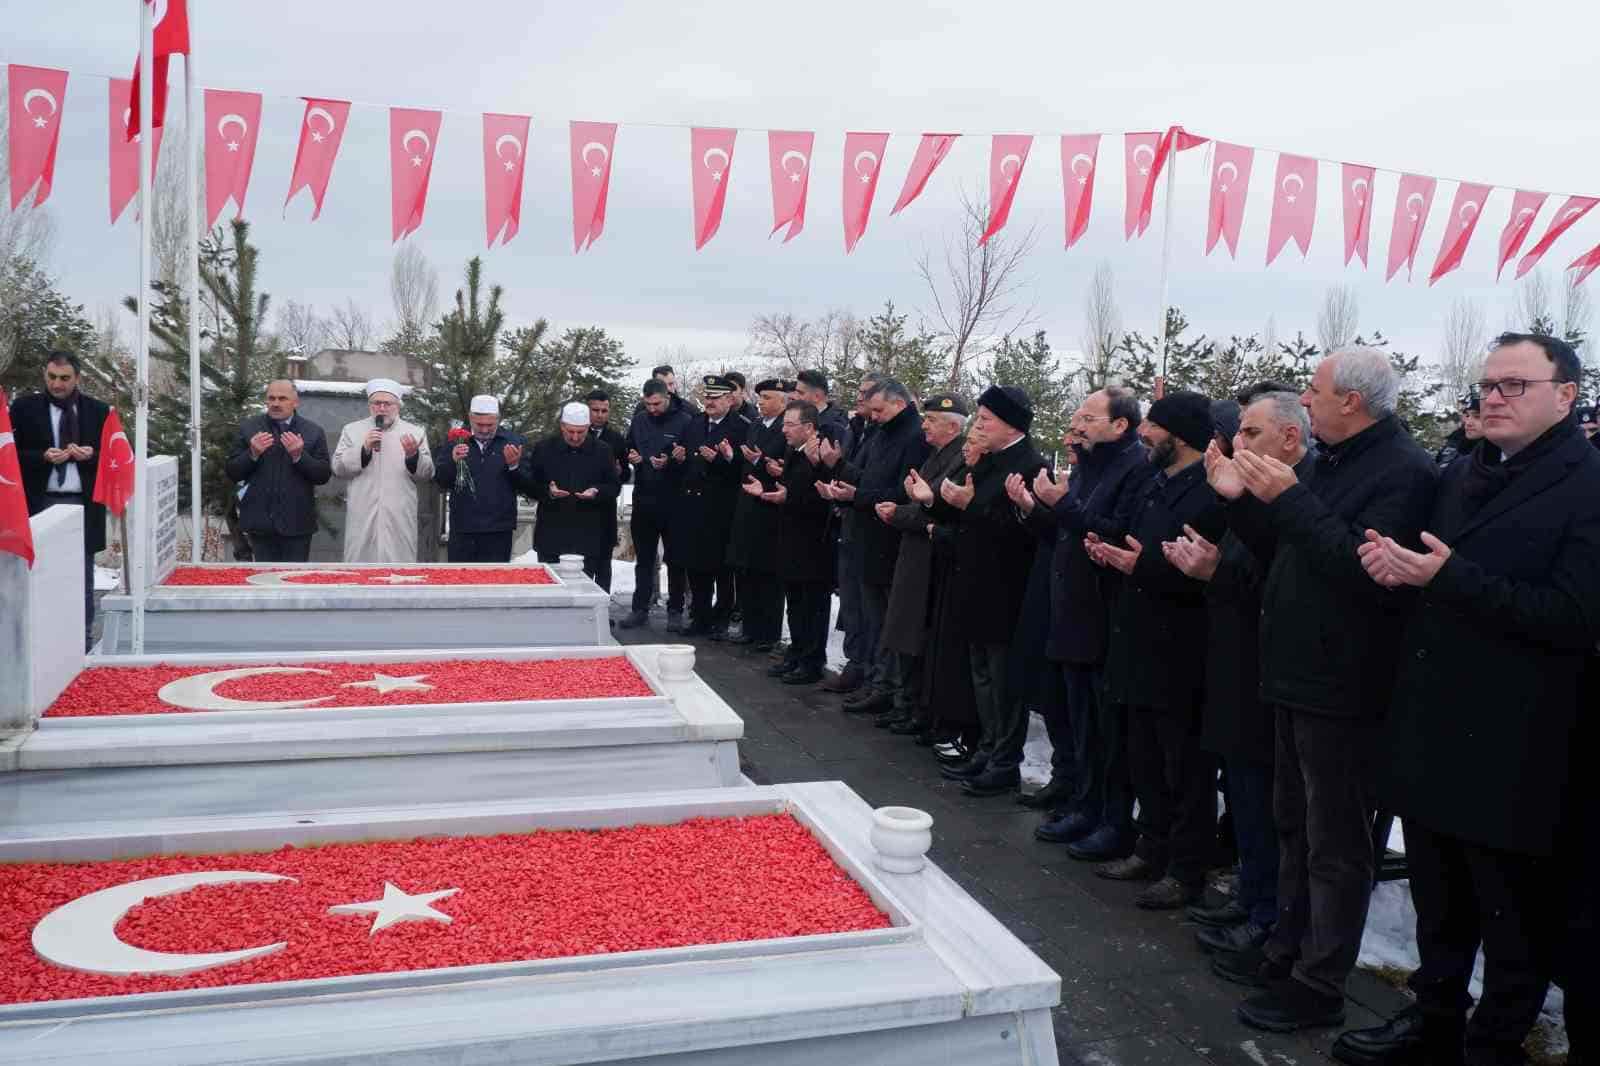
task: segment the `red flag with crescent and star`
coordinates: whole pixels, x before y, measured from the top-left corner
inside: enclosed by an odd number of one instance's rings
[[[1020,177],[1031,147],[1032,135],[996,134],[992,139],[990,169],[989,217],[987,225],[979,240],[979,244],[984,244],[1006,224]]]
[[[576,253],[592,245],[603,233],[614,143],[617,129],[617,124],[573,121],[569,125],[571,153],[574,249]]]
[[[1460,265],[1481,216],[1483,205],[1493,186],[1482,184],[1459,183],[1437,258],[1429,279],[1430,286]]]
[[[109,91],[109,172],[110,218],[114,225],[127,205],[137,195],[139,180],[138,176],[139,138],[126,139],[124,135],[131,85],[127,79],[108,79]],[[153,180],[162,141],[163,129],[158,126],[154,131],[151,159],[151,172]]]
[[[1518,263],[1515,277],[1520,278],[1533,269],[1548,250],[1567,230],[1591,210],[1600,199],[1580,196],[1570,196],[1551,222],[1545,233],[1535,245]]]
[[[10,206],[13,212],[37,185],[33,206],[43,205],[50,195],[61,125],[61,108],[68,80],[67,71],[12,64],[7,71],[10,124],[9,151]]]
[[[1514,195],[1509,218],[1500,236],[1496,280],[1500,277],[1506,264],[1517,255],[1531,230],[1537,215],[1550,194],[1541,192],[1518,190]]]
[[[1139,175],[1144,179],[1141,184],[1138,211],[1138,233],[1142,235],[1150,223],[1153,213],[1153,202],[1156,184],[1173,151],[1184,151],[1207,143],[1208,139],[1189,133],[1180,126],[1172,126],[1156,140],[1149,166],[1149,173]],[[1137,164],[1129,170],[1143,170],[1142,164]]]
[[[0,388],[0,551],[18,556],[31,568],[35,557],[27,503],[9,409],[9,400],[4,390]]]
[[[1373,183],[1375,175],[1375,167],[1345,163],[1341,165],[1341,178],[1345,243],[1344,262],[1347,267],[1354,256],[1359,256],[1364,267],[1368,264]]]
[[[98,449],[96,483],[92,498],[93,502],[103,504],[113,515],[120,516],[124,514],[135,489],[136,477],[134,453],[117,411],[113,408],[105,421]]]
[[[1214,152],[1208,227],[1205,252],[1209,255],[1220,238],[1226,243],[1230,256],[1235,257],[1245,208],[1254,150],[1248,147],[1217,141]]]
[[[714,237],[719,229],[726,197],[737,130],[728,128],[692,128],[691,133],[691,177],[693,202],[695,250],[699,250]]]
[[[939,133],[924,133],[920,140],[896,203],[891,211],[891,215],[897,214],[921,194],[933,172],[948,154],[959,134]]]
[[[503,233],[502,246],[509,243],[519,231],[525,169],[526,151],[531,123],[530,116],[484,113],[483,118],[483,135],[485,182],[485,214],[488,247],[493,247],[497,237]]]
[[[213,226],[229,198],[233,199],[237,208],[236,217],[242,216],[256,148],[263,98],[257,93],[208,90],[204,92],[205,138],[205,170],[207,227]]]
[[[1595,269],[1600,266],[1600,244],[1569,264],[1568,270],[1574,270],[1578,271],[1572,282],[1573,285],[1582,284]]]
[[[1091,213],[1100,134],[1063,135],[1060,140],[1065,222],[1065,247],[1069,249],[1085,234]]]
[[[170,56],[174,54],[188,55],[190,51],[190,36],[186,0],[143,0],[153,7],[152,97],[153,101],[152,127],[163,127],[168,88]],[[136,56],[131,83],[130,101],[125,121],[125,140],[132,141],[140,128],[140,94],[141,64]]]
[[[1149,215],[1143,211],[1142,205],[1146,202],[1146,189],[1153,185],[1156,176],[1153,171],[1157,148],[1162,136],[1154,132],[1126,133],[1124,137],[1125,163],[1125,239],[1132,239],[1135,235],[1142,234],[1150,221]]]
[[[1437,183],[1436,179],[1425,175],[1403,174],[1400,179],[1388,253],[1386,280],[1391,280],[1403,264],[1410,279],[1415,257],[1427,221]]]
[[[390,108],[390,141],[392,200],[392,240],[396,241],[416,231],[423,221],[426,199],[442,116],[440,111],[399,108]]]
[[[1312,158],[1287,154],[1280,154],[1273,187],[1273,205],[1270,219],[1266,261],[1269,266],[1288,241],[1293,239],[1304,256],[1308,254],[1313,232],[1317,194],[1318,161]]]
[[[301,188],[310,189],[314,204],[312,221],[319,217],[331,175],[342,142],[351,104],[347,101],[304,97],[306,104],[288,195],[285,200],[285,215],[288,204]]]
[[[855,247],[867,227],[889,135],[889,133],[847,132],[844,147],[845,163],[842,178],[842,195],[845,247],[847,254]]]
[[[769,134],[769,162],[774,224],[769,237],[785,226],[789,227],[784,238],[784,244],[802,231],[804,225],[814,134],[810,132],[771,130]]]

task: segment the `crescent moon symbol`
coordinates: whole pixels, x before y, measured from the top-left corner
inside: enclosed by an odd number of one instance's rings
[[[780,158],[780,169],[787,170],[787,163],[792,159],[798,160],[800,164],[800,168],[799,173],[803,173],[810,163],[806,155],[796,150],[787,150]]]
[[[406,132],[403,137],[401,143],[403,148],[409,150],[412,139],[420,139],[424,145],[423,154],[428,154],[432,149],[431,141],[427,134],[423,131],[419,129],[413,129]]]
[[[158,698],[167,704],[188,710],[207,711],[226,711],[291,709],[310,706],[334,699],[331,695],[318,698],[286,701],[258,701],[236,700],[215,693],[215,687],[224,682],[253,676],[279,674],[330,674],[326,669],[269,666],[220,670],[187,676],[168,683],[157,692]]]
[[[219,136],[226,137],[228,125],[236,124],[240,127],[241,135],[248,133],[248,124],[242,116],[234,113],[225,114],[219,121],[217,128]]]
[[[1525,218],[1530,218],[1537,213],[1534,209],[1525,207],[1519,210],[1516,219],[1515,224],[1520,226]]]
[[[869,150],[864,150],[857,153],[852,163],[852,168],[859,175],[865,173],[869,173],[879,165],[879,158],[876,153]],[[868,159],[870,163],[868,171],[863,172],[861,168],[861,163],[863,159]]]
[[[728,153],[719,147],[714,147],[706,150],[702,157],[702,165],[709,170],[721,169],[726,170],[730,161]],[[711,161],[714,156],[720,158],[722,162],[719,168],[713,165]]]
[[[1420,211],[1424,201],[1424,197],[1419,193],[1414,192],[1406,198],[1405,204],[1409,218],[1414,221],[1420,219]]]
[[[1366,192],[1369,186],[1367,179],[1363,178],[1357,178],[1351,182],[1351,191],[1357,201],[1365,203],[1366,198]]]
[[[353,577],[360,576],[354,571],[331,569],[298,569],[270,571],[251,575],[246,578],[246,583],[259,586],[274,586],[297,585],[301,583],[288,581],[288,578],[311,574],[324,575],[343,575]]]
[[[1015,169],[1009,173],[1012,176],[1019,172],[1022,164],[1022,160],[1018,154],[1006,154],[1000,161],[999,165],[999,169],[1002,176],[1008,176],[1007,164],[1015,164]]]
[[[1083,176],[1087,176],[1094,168],[1094,160],[1086,154],[1079,153],[1074,155],[1070,161],[1069,166],[1069,170],[1076,175]],[[1080,160],[1085,164],[1085,168],[1081,171],[1077,168]]]
[[[1238,168],[1233,162],[1225,162],[1217,167],[1217,177],[1222,180],[1224,186],[1238,179]],[[1231,177],[1223,178],[1224,172],[1231,172]]]
[[[1474,201],[1464,202],[1458,212],[1458,217],[1463,224],[1470,223],[1478,214],[1480,209],[1478,203]]]
[[[325,134],[331,134],[336,128],[336,123],[330,112],[319,106],[308,109],[305,122],[309,127],[313,119],[320,118],[326,121],[328,126]]]
[[[589,154],[591,150],[598,150],[601,154],[603,162],[609,162],[609,150],[603,143],[591,141],[584,144],[580,152],[580,157],[585,164],[589,163]]]
[[[283,875],[246,871],[209,871],[149,878],[122,884],[79,897],[49,912],[32,930],[32,945],[39,956],[55,966],[83,972],[119,976],[139,974],[182,975],[257,958],[284,949],[287,941],[237,951],[201,954],[166,953],[137,948],[117,938],[116,925],[130,910],[152,898],[178,894],[202,886],[238,883],[295,881]]]
[[[523,152],[523,146],[519,139],[510,134],[504,134],[499,137],[494,146],[495,154],[500,157],[502,147],[508,142],[515,147],[517,156],[520,157]]]
[[[1154,161],[1155,151],[1148,145],[1142,144],[1135,147],[1132,154],[1132,157],[1136,164],[1140,162],[1142,152],[1146,158],[1146,162],[1141,165],[1148,165]]]
[[[1560,217],[1558,224],[1565,223],[1570,219],[1580,216],[1584,213],[1585,209],[1576,207],[1565,210]]]
[[[52,115],[59,111],[57,100],[49,91],[41,88],[35,88],[26,92],[23,98],[23,111],[29,111],[31,102],[36,98],[41,98],[49,103]]]
[[[1297,173],[1291,173],[1282,178],[1281,187],[1286,194],[1290,193],[1289,187],[1291,182],[1295,183],[1296,187],[1293,193],[1297,194],[1304,189],[1305,183],[1304,179]]]
[[[152,26],[160,25],[167,15],[169,5],[168,0],[154,0],[152,15]]]

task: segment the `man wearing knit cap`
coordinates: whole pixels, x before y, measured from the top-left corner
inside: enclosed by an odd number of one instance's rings
[[[365,386],[371,417],[345,425],[332,458],[332,474],[351,481],[347,494],[344,560],[348,562],[407,564],[418,562],[418,484],[431,480],[433,463],[422,427],[399,419],[403,388],[391,379],[374,379]]]
[[[1153,403],[1139,430],[1156,471],[1125,516],[1127,527],[1122,536],[1090,534],[1085,547],[1094,561],[1126,576],[1112,611],[1104,684],[1106,700],[1125,709],[1129,765],[1139,808],[1135,854],[1097,868],[1098,875],[1114,880],[1155,881],[1135,898],[1138,907],[1171,910],[1199,899],[1215,836],[1216,762],[1200,750],[1206,630],[1204,583],[1184,574],[1165,557],[1161,545],[1194,530],[1213,543],[1224,529],[1222,507],[1207,483],[1202,458],[1215,433],[1210,399],[1196,392],[1174,391]]]
[[[590,412],[584,403],[573,401],[562,406],[558,432],[542,440],[533,452],[529,476],[539,505],[533,542],[540,562],[555,562],[562,554],[579,554],[585,557],[585,573],[599,581],[594,559],[610,549],[605,542],[610,530],[608,513],[614,510],[620,484],[615,461],[608,444],[590,434]]]
[[[964,791],[971,796],[992,796],[1014,791],[1020,784],[1020,766],[1028,716],[1009,683],[1009,649],[1032,565],[1035,537],[1017,520],[1004,483],[1015,472],[1030,484],[1044,463],[1027,432],[1034,417],[1030,399],[1022,390],[1011,386],[991,386],[980,395],[977,415],[969,435],[984,451],[973,471],[960,482],[944,481],[930,508],[936,520],[954,522],[952,591],[966,607],[959,627],[968,643],[972,680],[979,721],[979,741],[970,760],[942,771],[947,777],[964,782]]]
[[[434,450],[434,480],[440,489],[450,494],[449,562],[505,563],[510,560],[517,519],[518,493],[532,495],[536,486],[521,463],[526,443],[523,437],[505,430],[500,424],[498,399],[491,395],[477,395],[470,400],[468,417],[471,441],[442,445]]]
[[[733,606],[732,573],[725,558],[740,481],[741,445],[746,444],[749,425],[743,416],[730,408],[734,385],[723,375],[708,375],[701,379],[706,408],[689,425],[683,439],[672,449],[671,458],[682,468],[682,485],[669,546],[669,564],[683,564],[688,576],[692,597],[690,625],[685,635],[724,635]]]

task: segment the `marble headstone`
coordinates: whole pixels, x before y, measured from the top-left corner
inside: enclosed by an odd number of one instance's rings
[[[0,553],[0,692],[0,740],[31,731],[39,713],[56,698],[83,665],[84,614],[83,511],[79,506],[52,506],[30,519],[35,551],[33,568],[16,556]]]

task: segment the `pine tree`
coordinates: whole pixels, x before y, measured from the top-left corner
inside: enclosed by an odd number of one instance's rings
[[[530,440],[556,431],[561,404],[582,400],[588,392],[601,388],[612,396],[609,425],[622,432],[632,412],[632,394],[622,381],[632,365],[620,341],[609,336],[602,327],[569,328],[559,338],[543,339],[546,327],[541,319],[532,330],[520,330],[507,340],[518,354],[516,360],[501,360],[495,365],[503,375],[505,396],[509,397]]]
[[[1166,337],[1165,382],[1167,391],[1195,388],[1203,373],[1202,366],[1210,351],[1211,344],[1204,334],[1193,340],[1183,339],[1190,324],[1179,307],[1168,307],[1166,321]],[[1153,397],[1155,379],[1162,374],[1162,353],[1155,340],[1136,331],[1125,333],[1119,348],[1117,370],[1121,383],[1146,397]]]
[[[84,315],[82,306],[71,302],[57,287],[53,279],[33,261],[22,257],[14,257],[0,262],[0,385],[11,396],[41,388],[45,355],[49,350],[62,349],[82,355],[92,346],[95,328]],[[90,372],[91,383],[97,383],[97,375]]]
[[[1039,330],[1028,339],[1015,340],[1009,336],[1002,338],[991,361],[979,371],[980,381],[986,385],[1014,386],[1023,390],[1032,402],[1034,416],[1030,433],[1041,451],[1048,455],[1056,449],[1070,417],[1068,380],[1047,340],[1045,331]]]
[[[893,301],[886,301],[882,312],[869,318],[857,331],[853,353],[860,361],[857,367],[840,367],[845,372],[829,382],[836,396],[853,397],[862,375],[867,371],[874,371],[900,381],[916,396],[925,395],[947,376],[949,366],[934,337],[925,330],[909,336],[906,327],[907,315],[895,313]]]
[[[503,290],[499,285],[490,286],[487,307],[482,302],[482,260],[473,256],[465,270],[466,288],[456,290],[455,308],[436,322],[430,375],[425,386],[415,391],[407,402],[409,417],[426,427],[430,441],[442,441],[452,423],[466,424],[471,397],[490,391],[500,332],[505,320],[500,305]]]

